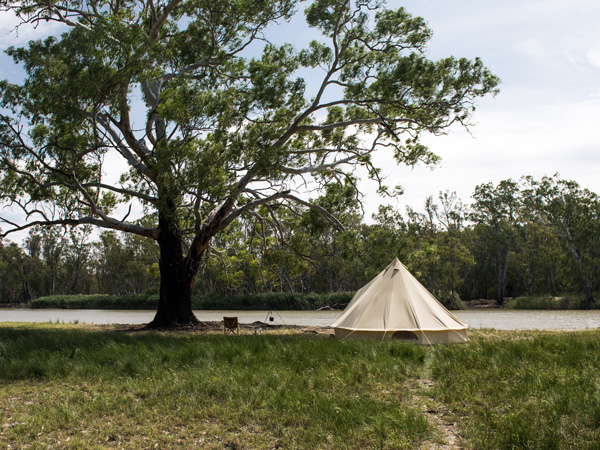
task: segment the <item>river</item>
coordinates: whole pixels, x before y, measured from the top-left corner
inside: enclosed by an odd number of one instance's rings
[[[600,328],[600,310],[584,311],[505,310],[495,309],[472,309],[474,310],[453,311],[453,314],[472,328],[490,328],[502,330],[568,330]],[[106,310],[19,309],[0,309],[0,322],[48,322],[102,324],[139,324],[151,322],[155,311]],[[201,321],[221,321],[224,316],[238,316],[240,323],[252,323],[256,321],[268,322],[274,325],[292,325],[328,327],[341,315],[340,311],[194,311]]]

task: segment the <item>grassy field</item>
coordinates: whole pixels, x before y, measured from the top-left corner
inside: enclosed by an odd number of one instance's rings
[[[423,347],[408,343],[333,339],[325,335],[289,330],[226,337],[215,333],[125,331],[87,325],[31,324],[4,324],[0,325],[0,448],[71,449],[114,449],[166,448],[175,449],[318,449],[513,448],[600,448],[600,334],[599,330],[573,333],[473,331],[470,344]]]

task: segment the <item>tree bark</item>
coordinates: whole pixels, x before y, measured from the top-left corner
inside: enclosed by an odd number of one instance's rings
[[[171,327],[195,325],[199,326],[200,322],[193,313],[191,299],[193,282],[197,271],[197,264],[193,268],[189,267],[183,253],[181,238],[170,228],[167,220],[159,219],[160,232],[157,240],[160,248],[160,290],[158,307],[155,317],[147,326],[152,327]]]

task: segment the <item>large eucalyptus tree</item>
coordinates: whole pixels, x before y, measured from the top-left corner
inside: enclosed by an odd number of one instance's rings
[[[191,309],[191,288],[201,260],[213,237],[242,215],[256,213],[257,207],[287,204],[293,202],[316,210],[334,224],[338,221],[323,208],[309,203],[307,190],[351,177],[358,166],[365,166],[372,177],[379,178],[370,156],[377,150],[390,149],[399,163],[433,162],[437,158],[419,141],[423,132],[441,134],[455,122],[467,126],[477,98],[495,92],[498,80],[480,61],[453,58],[431,61],[423,53],[431,33],[424,21],[402,10],[385,10],[379,0],[320,0],[309,2],[304,14],[315,40],[301,50],[269,41],[271,33],[282,33],[276,24],[290,20],[300,5],[296,0],[2,0],[2,10],[15,12],[25,26],[56,20],[64,26],[63,34],[7,51],[27,72],[22,84],[0,83],[0,163],[1,203],[23,212],[19,221],[2,211],[3,235],[38,225],[91,225],[133,233],[157,241],[160,248],[161,283],[158,310],[152,326],[198,323]],[[127,211],[134,203],[155,214],[156,226],[141,225]],[[113,164],[121,157],[123,166]]]

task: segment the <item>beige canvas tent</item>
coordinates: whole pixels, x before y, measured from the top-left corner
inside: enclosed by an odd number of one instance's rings
[[[468,327],[448,311],[407,269],[397,258],[390,265],[371,281],[357,292],[340,317],[332,326],[337,337],[368,337],[382,339],[407,339],[423,344],[429,344],[445,342],[464,342],[468,340],[466,331]]]

